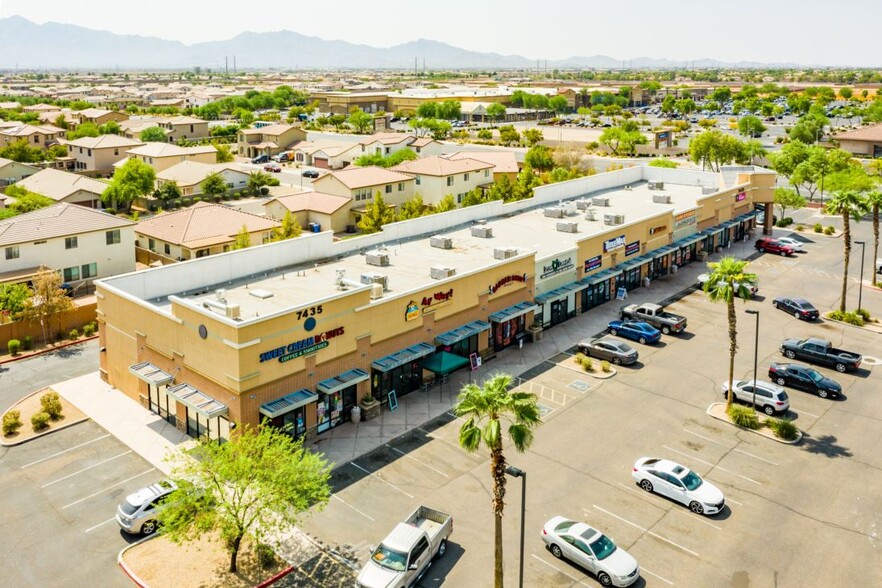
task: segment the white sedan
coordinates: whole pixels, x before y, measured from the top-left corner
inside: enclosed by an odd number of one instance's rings
[[[595,575],[600,583],[604,586],[626,587],[632,585],[640,577],[638,564],[634,557],[618,546],[601,532],[584,523],[576,522],[561,516],[555,516],[546,523],[542,530],[541,537],[555,558],[565,558],[575,563]]]
[[[724,495],[716,486],[704,480],[694,472],[688,468],[672,461],[659,458],[642,457],[635,462],[631,475],[641,488],[648,492],[654,492],[686,505],[695,513],[708,515],[717,514],[723,509],[725,502]]]
[[[780,243],[789,247],[795,252],[804,252],[803,242],[797,239],[790,237],[782,237],[775,240]]]

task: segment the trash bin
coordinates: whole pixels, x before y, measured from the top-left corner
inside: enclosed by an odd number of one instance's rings
[[[358,405],[351,407],[351,412],[350,414],[352,423],[359,423],[361,419],[361,409]]]

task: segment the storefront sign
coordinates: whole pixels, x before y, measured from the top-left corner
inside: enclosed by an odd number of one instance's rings
[[[260,354],[260,363],[276,358],[282,363],[322,349],[329,345],[329,339],[340,336],[344,334],[344,327],[341,326],[323,333],[320,333],[275,349]]]
[[[697,218],[694,212],[679,215],[675,217],[675,231],[680,229],[697,223]]]
[[[604,241],[603,246],[603,252],[609,252],[620,248],[625,245],[625,235],[620,235],[620,236]]]
[[[542,270],[539,277],[543,280],[555,275],[575,269],[573,255],[565,258],[557,258],[551,261],[551,264],[542,264]]]
[[[640,241],[639,240],[629,243],[625,247],[625,257],[629,256],[639,252],[640,250]]]
[[[433,312],[438,308],[452,301],[454,290],[452,288],[446,291],[439,291],[430,296],[423,297],[421,301],[421,310],[422,314]]]
[[[649,234],[650,236],[666,231],[667,227],[667,225],[660,225],[658,226],[649,228]]]
[[[740,202],[746,199],[746,192],[743,191],[739,192],[735,195],[735,202]]]
[[[411,321],[419,318],[420,314],[420,307],[415,300],[410,300],[406,306],[405,317],[405,321]]]
[[[503,277],[494,284],[489,287],[489,293],[492,294],[496,293],[499,289],[508,285],[515,282],[526,283],[526,273],[521,275],[511,275]]]
[[[597,256],[590,258],[585,261],[584,270],[585,273],[592,271],[601,267],[602,263],[602,255],[597,255]]]

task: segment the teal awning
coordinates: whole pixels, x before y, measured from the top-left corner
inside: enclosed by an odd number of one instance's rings
[[[427,343],[419,343],[392,354],[383,357],[372,362],[372,368],[385,372],[418,359],[435,352],[435,347]]]
[[[281,398],[262,404],[259,409],[260,413],[270,418],[274,418],[280,416],[317,400],[318,395],[307,389],[302,389],[298,391],[287,395]]]
[[[470,359],[450,353],[445,351],[441,351],[422,362],[421,367],[438,375],[446,375],[470,364]]]
[[[619,275],[622,273],[622,269],[610,269],[608,268],[597,273],[583,278],[580,282],[587,285],[594,285]]]
[[[587,287],[587,284],[583,284],[578,282],[573,282],[548,292],[539,295],[535,298],[536,304],[543,304],[547,302],[554,301],[564,298],[570,294],[570,293],[579,291]]]
[[[673,245],[668,245],[652,251],[649,255],[651,255],[653,259],[658,259],[656,258],[662,257],[669,254],[678,249]]]
[[[522,302],[494,313],[489,316],[489,321],[499,323],[507,321],[532,311],[536,311],[537,307],[534,303],[528,302]]]
[[[448,346],[481,333],[490,329],[490,324],[484,321],[477,320],[469,323],[461,327],[443,333],[436,336],[435,341],[437,345],[441,345]]]
[[[320,382],[316,386],[317,390],[326,394],[330,394],[357,384],[370,378],[369,374],[362,370],[355,368],[344,373]]]
[[[706,235],[696,233],[692,235],[685,237],[675,242],[673,245],[677,247],[684,247],[690,245],[699,241],[703,239]]]

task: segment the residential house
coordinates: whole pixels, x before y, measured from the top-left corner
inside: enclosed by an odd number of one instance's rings
[[[116,135],[101,135],[97,137],[84,137],[70,141],[63,141],[67,146],[69,155],[75,159],[75,169],[79,172],[84,172],[96,175],[109,175],[113,173],[115,163],[126,157],[126,152],[135,147],[142,146],[144,142]]]
[[[141,132],[148,128],[156,127],[161,129],[167,134],[168,131],[160,126],[163,119],[158,117],[136,117],[120,123],[121,131],[121,135],[127,138],[139,141]]]
[[[78,119],[80,125],[87,122],[100,126],[111,121],[120,122],[128,120],[129,116],[128,114],[114,110],[110,110],[97,108],[89,108],[79,111],[73,111],[71,114],[72,117]]]
[[[223,205],[200,202],[187,208],[161,214],[138,223],[135,229],[137,247],[168,259],[180,261],[217,254],[230,250],[243,225],[247,227],[252,245],[259,245],[270,241],[273,230],[281,225],[277,221]]]
[[[91,209],[66,203],[60,203],[0,221],[0,269],[0,283],[13,283],[26,282],[38,273],[40,265],[60,271],[64,281],[74,286],[108,276],[135,271],[134,227],[135,223],[127,219]]]
[[[457,204],[461,203],[468,193],[478,187],[492,183],[493,164],[469,158],[453,160],[437,156],[432,156],[410,161],[404,162],[389,169],[409,175],[414,178],[414,192],[421,194],[426,204],[434,205],[438,203],[448,194],[452,194]]]
[[[272,124],[259,128],[243,129],[238,132],[238,154],[245,157],[252,158],[262,155],[272,156],[288,149],[297,142],[306,140],[306,132],[302,127],[285,124]]]
[[[471,159],[493,165],[492,174],[494,182],[505,176],[510,180],[515,181],[520,170],[514,151],[503,150],[491,151],[487,151],[462,151],[447,155],[447,159],[454,160]]]
[[[30,146],[45,149],[59,142],[65,135],[65,130],[50,124],[40,125],[34,125],[17,123],[16,126],[7,127],[0,129],[0,147],[4,147],[21,140],[25,140]]]
[[[332,171],[312,181],[313,187],[316,191],[334,195],[348,197],[353,201],[352,210],[356,215],[362,213],[366,204],[373,199],[376,194],[380,193],[388,204],[397,206],[410,199],[414,194],[415,182],[412,176],[396,171],[375,166],[361,167],[352,166],[343,170]]]
[[[291,213],[305,231],[312,229],[318,232],[330,230],[336,233],[342,233],[352,226],[350,219],[350,207],[353,199],[347,197],[312,191],[300,191],[284,186],[270,187],[271,199],[263,204],[266,217],[281,221],[287,212]]]
[[[57,106],[50,104],[40,103],[27,106],[24,106],[22,110],[25,112],[38,112],[52,111],[59,110]]]
[[[308,150],[298,151],[295,145],[295,161],[297,153],[308,153],[309,165],[324,169],[331,169],[335,170],[344,168],[351,164],[354,160],[363,155],[363,150],[361,146],[356,144],[318,145],[312,144],[314,147]]]
[[[184,161],[191,161],[208,164],[217,163],[217,150],[213,145],[188,147],[182,147],[168,143],[149,142],[127,151],[128,159],[138,159],[151,166],[158,172],[165,170]],[[125,162],[122,160],[115,165],[120,165]]]
[[[855,155],[870,157],[875,158],[882,157],[882,124],[876,124],[841,133],[836,134],[831,137],[839,143],[839,148]]]
[[[443,155],[443,147],[441,143],[430,137],[418,137],[420,138],[415,138],[409,143],[408,147],[418,155],[422,157]]]
[[[50,168],[45,168],[17,182],[16,184],[30,191],[47,197],[59,202],[79,205],[85,207],[98,209],[103,207],[100,198],[109,184],[102,181],[66,171]]]
[[[178,116],[167,119],[161,120],[158,126],[165,130],[169,142],[176,142],[180,140],[193,140],[206,138],[210,136],[208,121],[189,116]]]
[[[228,190],[238,190],[246,188],[250,170],[233,163],[210,164],[193,161],[182,161],[157,173],[157,189],[168,182],[176,182],[181,191],[183,196],[193,197],[202,194],[201,182],[211,174],[218,173],[224,178]]]
[[[23,163],[18,162],[3,158],[0,158],[0,186],[2,186],[14,183],[34,174],[39,170],[39,168]]]

